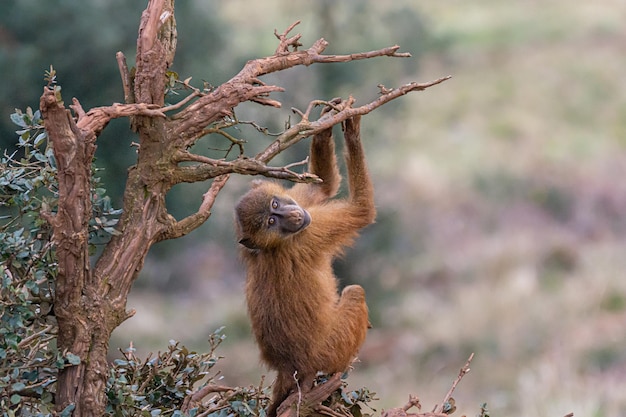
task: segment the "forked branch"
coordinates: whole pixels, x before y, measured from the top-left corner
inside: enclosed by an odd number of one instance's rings
[[[334,101],[330,103],[318,101],[313,101],[305,113],[298,112],[302,118],[300,122],[288,129],[263,151],[256,155],[255,159],[264,162],[268,162],[283,150],[303,139],[318,133],[346,120],[351,117],[358,115],[364,115],[369,113],[394,99],[413,91],[422,91],[430,87],[441,83],[451,78],[451,76],[446,76],[430,82],[420,83],[415,82],[407,84],[395,89],[387,90],[378,98],[360,107],[352,107],[355,101],[351,96],[345,100]],[[309,116],[312,106],[323,104],[331,106],[331,110],[324,113],[315,121],[310,121]]]
[[[172,173],[171,178],[173,183],[180,183],[185,182],[190,183],[202,181],[221,175],[233,173],[244,175],[260,175],[270,178],[286,180],[294,182],[314,183],[322,181],[317,176],[309,173],[297,173],[290,168],[307,164],[308,160],[292,163],[282,167],[271,167],[256,159],[241,157],[232,161],[221,160],[211,158],[204,156],[180,151],[175,158],[179,162],[195,162],[195,165],[188,165],[179,167]]]
[[[77,99],[74,98],[71,107],[78,119],[76,124],[82,131],[92,133],[98,136],[100,133],[112,119],[125,117],[140,116],[156,117],[165,118],[165,114],[160,106],[152,104],[140,103],[126,104],[114,103],[110,106],[96,107],[85,112]]]
[[[211,210],[218,194],[225,185],[229,178],[229,175],[223,175],[214,179],[208,191],[203,196],[202,202],[197,212],[173,224],[160,236],[159,240],[172,239],[183,236],[194,230],[204,223],[211,215]]]
[[[261,76],[302,65],[308,66],[317,63],[347,62],[385,56],[390,57],[410,57],[410,53],[399,53],[397,45],[372,51],[341,55],[328,55],[322,54],[329,43],[322,38],[318,40],[309,48],[305,50],[299,50],[301,34],[289,36],[290,31],[300,22],[295,22],[283,34],[274,33],[279,40],[279,44],[274,55],[248,61],[239,73],[210,93],[201,97],[172,117],[172,130],[175,137],[180,137],[180,148],[191,146],[201,135],[204,129],[219,118],[232,113],[232,109],[244,101],[251,101],[275,107],[280,107],[282,103],[269,97],[269,93],[282,91],[282,87],[267,85],[259,80]]]
[[[421,412],[421,404],[418,397],[414,396],[409,396],[409,400],[403,407],[395,408],[383,411],[381,417],[446,417],[455,411],[454,400],[452,399],[452,395],[461,380],[470,370],[470,364],[474,356],[473,352],[469,357],[464,366],[461,368],[457,377],[441,403],[434,407],[433,412]],[[413,408],[417,408],[418,412],[416,413],[408,413],[408,411]]]
[[[322,402],[327,398],[341,386],[341,373],[336,373],[325,382],[314,387],[309,391],[305,393],[298,391],[291,394],[279,407],[277,411],[278,417],[297,417],[301,415],[309,415],[320,407]]]

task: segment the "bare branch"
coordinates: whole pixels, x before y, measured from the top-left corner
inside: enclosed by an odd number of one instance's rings
[[[454,402],[452,398],[452,394],[461,380],[470,370],[469,366],[474,356],[473,352],[469,357],[464,366],[461,368],[457,377],[441,403],[434,407],[433,412],[421,412],[421,404],[419,398],[415,396],[409,396],[409,401],[402,407],[385,410],[381,413],[381,417],[446,417],[454,411]],[[418,409],[418,413],[408,413],[408,410],[414,407]],[[452,405],[451,409],[446,410],[446,407],[450,408]]]
[[[239,156],[243,155],[244,151],[243,144],[247,141],[238,139],[233,136],[227,132],[223,130],[223,126],[214,126],[210,128],[206,128],[203,132],[203,135],[214,134],[219,134],[227,139],[231,142],[231,146],[228,150],[226,154],[228,155],[233,146],[237,146],[239,149]],[[231,126],[228,123],[225,127]]]
[[[120,51],[116,53],[116,59],[118,63],[118,67],[122,81],[122,85],[124,93],[124,100],[126,104],[134,103],[134,95],[132,91],[132,82],[125,55]]]
[[[250,99],[250,101],[252,101],[258,104],[274,107],[279,109],[282,105],[279,101],[267,98],[255,97]]]
[[[176,46],[176,28],[174,16],[173,0],[150,0],[147,7],[142,14],[137,45],[136,68],[134,80],[134,93],[136,102],[163,105],[164,101],[164,88],[166,80],[165,74],[167,69],[172,63]]]
[[[194,91],[182,100],[174,105],[166,106],[160,109],[162,113],[179,109],[189,102],[194,98],[202,95],[202,94],[199,90],[194,88]]]
[[[214,393],[234,391],[236,388],[225,386],[209,384],[188,395],[184,400],[181,409],[182,413],[188,413],[195,405],[199,403],[208,395]]]
[[[419,410],[421,410],[421,404],[418,397],[410,395],[409,397],[409,401],[401,408],[405,411],[407,411],[412,408],[415,407]]]
[[[137,103],[125,104],[115,103],[110,106],[92,108],[86,114],[78,101],[75,97],[71,106],[78,118],[76,124],[81,131],[98,136],[100,133],[112,119],[124,117],[137,116],[144,116],[165,118],[165,114],[163,113],[161,108],[157,105],[142,103]]]
[[[291,38],[287,38],[287,36],[293,29],[296,26],[302,21],[298,20],[289,26],[282,34],[278,34],[276,29],[274,30],[274,34],[280,42],[276,50],[275,55],[288,55],[290,51],[289,50],[289,46],[293,47],[294,51],[300,46],[303,46],[299,41],[301,37],[301,34],[297,34]]]
[[[225,185],[229,178],[229,175],[222,175],[214,179],[208,191],[203,196],[203,200],[197,212],[171,225],[157,240],[174,239],[183,236],[194,230],[204,223],[210,216],[212,207],[218,194]]]
[[[451,78],[451,76],[446,76],[433,81],[422,83],[413,82],[391,90],[369,103],[359,107],[353,108],[354,99],[350,97],[346,100],[342,101],[332,100],[332,110],[324,112],[317,121],[312,122],[308,120],[308,113],[311,107],[322,102],[314,100],[305,114],[300,113],[303,118],[300,122],[287,130],[263,151],[255,156],[255,159],[264,162],[268,162],[283,150],[305,138],[318,133],[335,125],[342,122],[351,117],[358,115],[364,115],[369,113],[388,102],[413,91],[422,91],[430,87],[441,83]]]
[[[243,175],[260,175],[270,178],[287,180],[292,182],[315,183],[321,182],[318,176],[308,173],[298,173],[291,170],[292,167],[306,164],[307,160],[290,164],[284,167],[274,167],[268,166],[258,160],[242,157],[232,161],[218,160],[203,156],[190,153],[185,151],[177,153],[176,160],[180,162],[198,162],[197,165],[179,167],[172,175],[172,179],[174,183],[187,182],[197,182],[225,174],[235,173]]]
[[[347,55],[324,55],[312,54],[312,63],[327,63],[346,62],[384,56],[406,58],[411,57],[411,53],[398,53],[397,51],[400,47],[398,44],[393,46],[378,50],[366,52],[349,54]]]
[[[295,392],[288,396],[278,408],[277,413],[278,417],[297,417],[297,408],[293,405],[297,405],[300,410],[307,410],[311,409],[316,410],[320,407],[322,402],[341,386],[341,373],[336,373],[324,383],[316,386],[306,393]]]
[[[20,348],[24,348],[26,346],[32,341],[36,339],[42,335],[48,333],[54,329],[54,325],[48,325],[48,326],[44,328],[37,332],[36,332],[25,338],[18,343],[18,347]]]
[[[448,403],[456,387],[461,380],[470,370],[470,365],[475,353],[471,353],[468,359],[463,367],[461,368],[457,377],[441,403],[432,411],[435,413],[442,413],[444,409],[446,403]]]
[[[308,66],[315,63],[345,62],[386,56],[391,57],[410,57],[409,53],[399,53],[397,45],[377,50],[345,55],[323,55],[328,43],[325,39],[319,39],[307,50],[298,50],[300,35],[296,35],[288,38],[288,33],[300,22],[296,22],[281,34],[275,33],[280,42],[275,54],[271,56],[248,61],[239,73],[207,95],[202,97],[173,117],[172,128],[175,137],[179,137],[181,141],[181,148],[191,146],[201,135],[201,131],[220,117],[232,113],[232,109],[244,101],[251,101],[275,107],[280,107],[279,101],[268,98],[268,93],[282,91],[282,87],[268,86],[258,81],[261,76],[301,65]]]

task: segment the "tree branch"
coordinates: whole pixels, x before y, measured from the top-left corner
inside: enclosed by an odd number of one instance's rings
[[[438,413],[442,413],[445,408],[446,404],[449,402],[456,387],[461,380],[470,370],[470,365],[475,353],[471,353],[468,359],[463,367],[461,368],[457,377],[441,403],[434,408],[433,412]]]
[[[346,120],[347,119],[357,115],[364,115],[369,113],[392,100],[407,94],[413,91],[422,91],[430,87],[441,83],[451,78],[451,76],[446,76],[433,81],[422,83],[413,82],[402,86],[396,89],[387,90],[378,98],[369,103],[359,107],[353,108],[354,100],[351,96],[346,100],[334,102],[331,110],[322,114],[318,120],[312,122],[307,119],[311,108],[311,105],[305,114],[301,113],[303,119],[297,124],[288,129],[263,151],[256,155],[254,159],[264,162],[268,162],[283,150],[303,139],[318,133]],[[325,103],[318,101],[312,101],[315,105]]]
[[[118,68],[120,73],[124,95],[124,102],[128,104],[135,102],[133,93],[132,88],[132,79],[128,67],[125,55],[119,50],[116,54],[116,59],[118,64]]]
[[[278,408],[277,413],[277,417],[297,417],[300,415],[309,415],[311,410],[315,410],[320,407],[322,402],[341,386],[341,373],[336,373],[324,383],[316,386],[306,393],[298,392],[294,392],[286,398]]]
[[[280,42],[275,52],[275,55],[285,55],[289,54],[289,49],[290,45],[294,50],[303,45],[299,41],[302,35],[298,34],[292,37],[286,38],[290,31],[296,26],[301,23],[300,19],[289,26],[282,34],[278,34],[276,29],[274,30],[274,34]]]
[[[222,175],[214,179],[209,189],[203,196],[203,200],[197,212],[171,225],[158,239],[159,240],[174,239],[185,235],[194,230],[205,222],[210,216],[212,207],[218,194],[225,185],[229,178],[229,175]]]
[[[166,117],[162,110],[166,109],[154,104],[138,103],[125,104],[115,103],[110,106],[106,106],[93,108],[85,113],[77,99],[73,97],[70,107],[74,111],[78,118],[76,123],[80,130],[98,136],[100,133],[112,119],[124,117],[139,116],[157,117],[164,118]]]
[[[473,352],[469,357],[464,366],[461,368],[457,377],[441,403],[434,407],[432,412],[407,413],[407,411],[414,407],[419,411],[421,411],[421,404],[418,397],[414,396],[409,396],[409,401],[402,407],[385,410],[381,413],[381,417],[448,417],[455,409],[448,410],[445,408],[453,404],[452,395],[457,386],[461,380],[470,370],[469,366],[474,356]]]
[[[174,172],[173,177],[176,183],[201,181],[221,175],[231,173],[236,173],[244,175],[259,175],[271,178],[289,180],[295,182],[320,182],[319,178],[309,173],[298,174],[292,171],[287,167],[270,167],[265,164],[285,149],[305,138],[325,130],[354,116],[367,114],[390,101],[414,91],[421,91],[450,79],[450,75],[425,83],[412,82],[395,89],[386,89],[382,86],[380,97],[360,107],[352,107],[355,101],[352,96],[345,100],[337,99],[330,101],[314,100],[310,102],[305,113],[294,108],[294,112],[300,115],[301,120],[281,134],[264,150],[253,158],[241,157],[232,161],[218,160],[190,153],[186,150],[177,152],[175,160],[179,162],[188,161],[198,162],[198,165],[180,167]],[[319,118],[313,122],[309,120],[313,108],[322,105],[326,106]],[[241,142],[217,128],[202,130],[202,135],[209,133],[220,133],[235,143]]]
[[[202,399],[209,395],[213,393],[219,393],[233,391],[237,389],[232,387],[210,384],[209,384],[188,395],[185,398],[182,405],[181,410],[183,413],[187,413],[195,406],[202,401]]]
[[[291,170],[294,166],[307,165],[308,159],[281,167],[272,167],[267,165],[256,159],[241,157],[231,161],[219,160],[200,155],[195,154],[185,151],[180,151],[176,156],[177,162],[198,162],[196,165],[178,167],[171,175],[173,183],[178,183],[185,182],[190,183],[202,181],[221,175],[233,173],[244,175],[260,175],[270,178],[286,180],[294,182],[309,183],[317,183],[322,181],[317,176],[309,173],[298,173]]]
[[[176,23],[174,17],[173,0],[150,0],[142,15],[137,43],[136,68],[134,83],[135,102],[142,103],[155,104],[162,106],[164,102],[164,88],[166,80],[164,76],[167,69],[172,63],[176,47]]]
[[[308,66],[315,63],[346,62],[384,56],[393,57],[410,57],[409,53],[398,53],[399,46],[396,45],[378,50],[344,55],[322,55],[328,44],[323,38],[318,40],[307,50],[298,51],[300,34],[287,38],[289,32],[300,22],[295,22],[281,35],[275,33],[280,42],[275,54],[271,56],[248,61],[239,73],[209,94],[200,98],[173,117],[173,136],[181,138],[181,148],[187,147],[200,137],[203,129],[225,115],[229,115],[234,107],[245,101],[252,101],[265,105],[280,107],[280,102],[268,98],[269,93],[284,90],[276,86],[267,86],[259,81],[259,77],[265,75],[301,65]]]

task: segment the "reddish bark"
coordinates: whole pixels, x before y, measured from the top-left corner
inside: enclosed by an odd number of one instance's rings
[[[173,0],[151,0],[142,15],[137,43],[136,74],[129,73],[123,54],[117,54],[126,104],[116,104],[84,111],[77,100],[73,99],[74,118],[57,98],[54,90],[46,86],[40,103],[50,141],[57,161],[59,188],[58,213],[46,215],[53,227],[59,266],[54,310],[59,324],[58,346],[63,352],[78,355],[82,363],[62,369],[58,377],[56,405],[59,411],[71,404],[75,404],[74,416],[100,416],[104,414],[108,342],[113,329],[134,313],[126,311],[126,300],[132,284],[142,267],[149,248],[157,241],[179,237],[192,231],[208,219],[213,202],[231,173],[262,175],[299,181],[316,181],[315,176],[294,173],[286,167],[273,169],[265,164],[283,150],[301,140],[357,114],[366,114],[386,103],[411,91],[419,91],[444,81],[447,77],[425,84],[414,83],[390,90],[382,89],[380,98],[360,107],[353,107],[353,98],[332,102],[333,109],[314,121],[308,120],[311,107],[325,102],[314,101],[299,122],[286,131],[256,157],[222,161],[191,154],[187,149],[206,133],[207,127],[232,112],[233,108],[246,100],[279,108],[279,102],[268,97],[271,92],[282,91],[282,87],[265,85],[258,77],[299,65],[332,62],[344,62],[381,56],[404,57],[395,46],[375,51],[346,55],[323,55],[327,43],[322,38],[306,50],[298,50],[300,35],[288,37],[295,24],[279,35],[279,45],[274,55],[249,61],[237,75],[210,93],[195,90],[189,100],[176,106],[163,107],[166,72],[174,57],[176,40]],[[98,136],[110,120],[119,117],[130,117],[132,126],[139,134],[138,162],[129,170],[118,234],[112,238],[95,265],[91,268],[88,253],[88,224],[92,211],[90,196],[91,166]],[[165,196],[172,186],[181,182],[204,181],[214,179],[197,212],[178,222],[166,211]],[[193,165],[178,166],[183,161],[192,161]]]

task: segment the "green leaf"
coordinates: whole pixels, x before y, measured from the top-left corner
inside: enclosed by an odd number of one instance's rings
[[[21,402],[21,396],[17,394],[13,394],[10,399],[11,403],[15,405]]]
[[[44,131],[40,133],[34,138],[33,143],[35,146],[39,146],[47,137],[47,135],[45,131]]]
[[[74,365],[79,365],[81,362],[81,360],[79,356],[72,353],[68,353],[65,357],[69,364]]]
[[[20,391],[22,390],[27,386],[23,383],[20,382],[12,384],[11,389],[14,391]]]
[[[25,121],[24,118],[25,117],[20,111],[19,115],[17,112],[10,115],[10,118],[13,123],[23,128],[25,128],[28,126]]]
[[[53,399],[53,397],[52,393],[46,391],[42,393],[41,398],[41,402],[45,404],[47,403],[51,403]]]
[[[103,230],[108,233],[115,236],[119,235],[123,234],[114,228],[110,227],[104,227]]]

